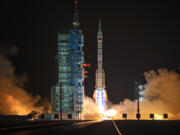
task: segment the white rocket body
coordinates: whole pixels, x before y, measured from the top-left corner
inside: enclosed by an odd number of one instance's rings
[[[98,67],[96,71],[96,84],[95,88],[98,89],[105,89],[105,73],[103,67],[103,55],[102,46],[103,36],[101,28],[101,24],[99,21],[99,28],[97,36],[98,48],[98,56],[97,54]]]
[[[99,27],[97,35],[98,49],[97,61],[98,66],[96,72],[96,82],[95,89],[93,97],[95,101],[95,102],[99,107],[99,112],[102,113],[103,113],[106,107],[107,95],[105,88],[105,73],[103,67],[103,55],[102,46],[103,36],[101,28],[101,23],[99,20]]]

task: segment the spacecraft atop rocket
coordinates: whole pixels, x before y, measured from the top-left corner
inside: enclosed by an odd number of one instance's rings
[[[105,88],[105,73],[103,67],[103,53],[102,46],[103,36],[101,26],[101,22],[99,19],[99,27],[97,35],[97,43],[98,43],[97,47],[98,51],[97,58],[97,63],[98,67],[97,65],[96,76],[96,82],[95,89],[94,93],[93,98],[96,104],[99,106],[100,112],[104,111],[106,107],[107,98],[107,94]]]

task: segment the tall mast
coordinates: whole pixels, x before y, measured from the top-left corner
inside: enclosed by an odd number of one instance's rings
[[[78,29],[79,27],[78,13],[78,0],[74,0],[74,15],[73,19],[74,17],[73,25],[74,29]]]

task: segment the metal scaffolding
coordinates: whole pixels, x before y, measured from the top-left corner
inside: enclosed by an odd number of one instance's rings
[[[58,64],[58,80],[56,86],[52,86],[51,89],[51,109],[52,113],[60,113],[62,117],[61,116],[62,119],[71,118],[80,119],[81,117],[80,115],[82,111],[84,92],[84,65],[83,67],[84,61],[84,51],[83,53],[84,37],[82,31],[79,27],[78,13],[77,6],[78,1],[76,0],[74,2],[74,12],[73,29],[70,30],[69,33],[62,33],[58,34],[58,58],[57,56]],[[67,114],[66,116],[65,118],[65,114]]]
[[[58,80],[56,86],[51,87],[51,100],[52,106],[51,108],[52,112],[60,112],[62,108],[62,113],[63,112],[72,114],[74,111],[74,92],[72,86],[70,86],[70,73],[71,69],[70,64],[70,55],[69,38],[69,34],[58,34],[58,53],[57,57],[58,63]],[[62,103],[62,107],[61,106]]]
[[[76,115],[76,117],[80,118],[80,114],[82,110],[83,99],[84,95],[84,83],[83,85],[84,77],[84,67],[83,69],[82,65],[84,62],[84,54],[82,50],[83,44],[84,46],[84,41],[82,31],[78,29],[76,30],[72,29],[74,30],[70,30],[69,34],[70,38],[70,64],[71,68],[70,81],[70,85],[74,87],[74,105],[75,105],[74,107]]]

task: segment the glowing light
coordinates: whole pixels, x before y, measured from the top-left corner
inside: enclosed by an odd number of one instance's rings
[[[106,99],[107,101],[106,96],[107,98],[106,91],[103,89],[96,89],[94,93],[94,97],[93,95],[96,104],[98,105],[99,112],[100,114],[104,114],[106,107]]]
[[[109,110],[106,110],[106,104],[107,98],[107,94],[105,89],[96,89],[93,96],[95,103],[95,105],[96,103],[98,107],[98,111],[101,116],[102,116],[101,120],[106,120],[114,118],[112,117],[115,116],[117,112],[113,109]]]
[[[99,103],[98,110],[99,108],[99,113],[102,114],[104,114],[105,110],[104,106],[100,104]]]
[[[164,117],[158,114],[155,114],[155,119],[160,120],[164,119],[162,118]]]
[[[143,101],[144,94],[145,88],[146,90],[146,85],[139,85],[138,87],[139,101]]]
[[[105,114],[107,117],[111,117],[115,116],[117,112],[115,111],[117,110],[112,109],[111,110],[107,110],[105,113]]]
[[[117,114],[116,110],[112,109],[110,110],[104,111],[102,114],[102,118],[99,120],[112,120],[115,115]]]
[[[29,113],[30,111],[27,107],[18,100],[14,98],[12,97],[14,96],[7,95],[7,100],[8,102],[11,106],[10,110],[11,109],[13,111],[14,111],[19,115],[25,115]]]

